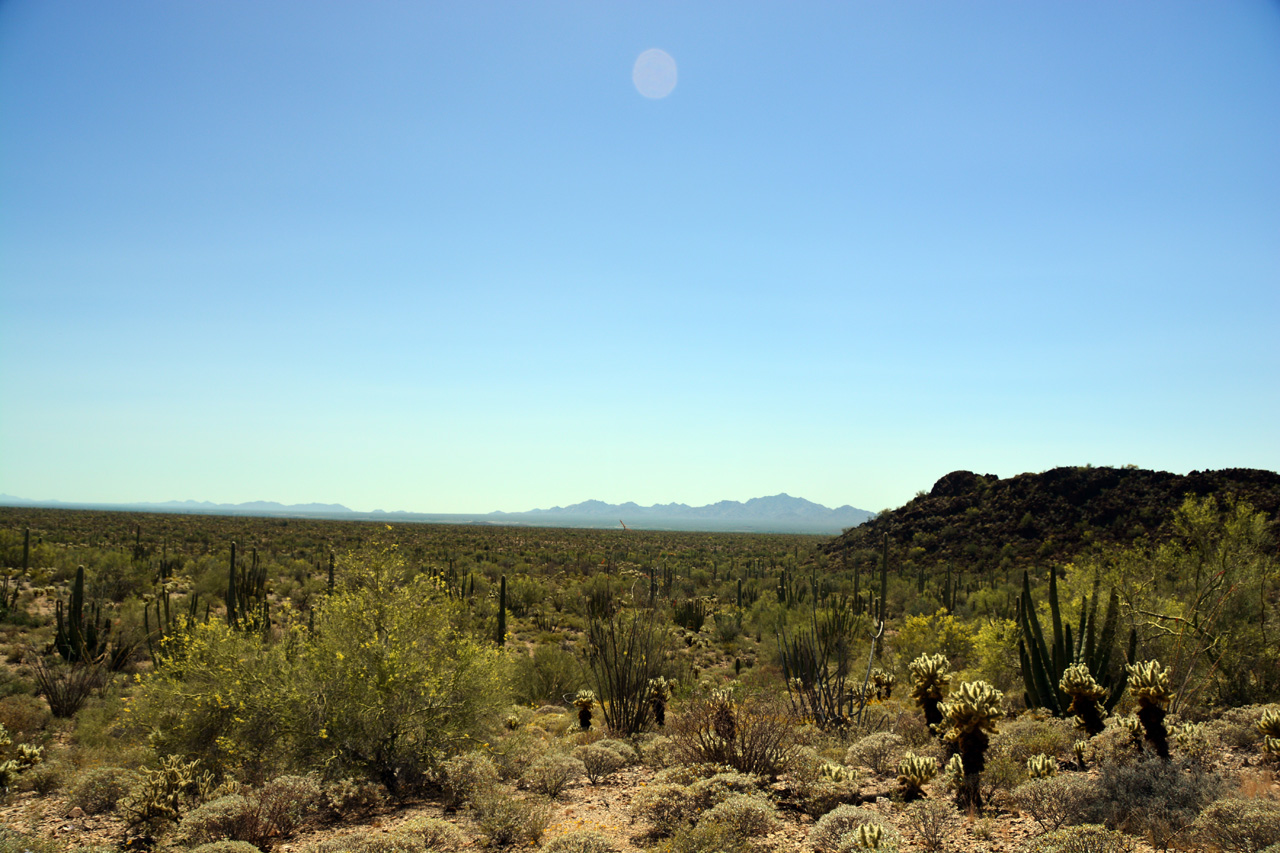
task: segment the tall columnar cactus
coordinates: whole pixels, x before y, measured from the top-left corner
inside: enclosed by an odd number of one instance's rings
[[[942,699],[947,695],[951,676],[948,659],[943,655],[939,654],[932,655],[922,654],[908,665],[914,682],[910,696],[923,710],[926,722],[932,730],[939,734],[938,727],[943,719],[943,714],[939,707]]]
[[[574,705],[578,710],[579,726],[582,731],[586,731],[590,729],[592,721],[592,710],[596,702],[596,696],[593,690],[587,689],[580,689],[576,695],[574,701]]]
[[[1139,702],[1137,716],[1143,727],[1146,739],[1160,758],[1169,758],[1168,733],[1164,723],[1168,705],[1172,697],[1169,681],[1169,668],[1161,667],[1158,661],[1152,660],[1133,664],[1128,667],[1130,691]]]
[[[1067,712],[1074,714],[1078,724],[1091,737],[1103,731],[1105,726],[1099,703],[1107,694],[1107,690],[1097,683],[1090,672],[1087,664],[1080,662],[1067,667],[1058,685],[1060,691],[1072,698]]]
[[[981,808],[980,774],[985,768],[985,752],[989,743],[988,735],[996,732],[996,723],[1003,715],[1001,704],[1004,694],[985,681],[964,682],[950,698],[940,706],[946,728],[945,739],[955,745],[963,766],[964,778],[957,795],[962,808]]]
[[[78,566],[69,602],[65,610],[62,600],[58,600],[55,605],[56,630],[54,646],[59,655],[69,663],[73,663],[96,660],[106,652],[111,620],[101,618],[100,606],[92,605],[86,618],[84,602],[85,572],[84,566]]]
[[[499,601],[497,619],[497,634],[496,641],[499,646],[505,645],[505,641],[507,630],[507,587],[505,574],[501,576],[500,583]]]
[[[917,756],[908,751],[899,763],[897,780],[899,784],[903,801],[910,802],[923,796],[923,786],[935,777],[938,771],[937,761],[933,758],[926,756]]]
[[[1072,663],[1085,663],[1107,694],[1103,707],[1110,711],[1126,689],[1124,673],[1113,679],[1111,663],[1118,621],[1119,595],[1112,589],[1100,631],[1098,627],[1097,608],[1100,595],[1100,579],[1095,579],[1092,596],[1086,598],[1081,607],[1077,631],[1073,637],[1070,623],[1063,620],[1058,596],[1056,572],[1050,571],[1048,593],[1053,632],[1051,642],[1046,642],[1030,591],[1029,575],[1024,571],[1023,588],[1017,613],[1021,634],[1019,652],[1028,707],[1044,707],[1057,716],[1066,716],[1071,699],[1058,687],[1066,670]],[[1136,631],[1130,630],[1129,659],[1133,659],[1136,646]]]
[[[1262,745],[1264,752],[1272,756],[1280,757],[1280,711],[1270,710],[1264,712],[1256,726],[1262,736]]]
[[[266,569],[258,565],[257,552],[253,551],[252,563],[248,567],[236,564],[236,543],[231,542],[226,599],[228,625],[234,628],[250,629],[254,628],[269,629],[269,615],[266,590]]]

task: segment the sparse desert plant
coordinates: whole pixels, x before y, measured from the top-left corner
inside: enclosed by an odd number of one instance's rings
[[[537,845],[550,822],[551,808],[547,799],[534,795],[520,796],[514,790],[500,786],[491,788],[479,794],[471,804],[473,819],[492,847],[509,847],[519,843]]]
[[[1206,844],[1225,853],[1255,853],[1271,845],[1280,844],[1280,802],[1270,799],[1233,797],[1212,802],[1196,819],[1188,832],[1200,844]]]
[[[735,837],[745,840],[766,835],[778,826],[777,809],[767,798],[756,794],[733,794],[704,813],[699,821],[719,824],[731,832]]]
[[[595,785],[626,765],[624,760],[616,751],[597,744],[591,744],[578,747],[573,751],[573,756],[581,765],[591,784]]]
[[[84,771],[73,781],[68,801],[72,807],[80,807],[87,815],[97,815],[113,811],[121,800],[125,798],[136,783],[136,774],[124,768],[105,766]]]
[[[19,779],[20,787],[24,790],[32,791],[42,796],[46,796],[63,788],[71,775],[71,767],[65,762],[57,760],[42,762],[32,767],[22,774]]]
[[[725,771],[692,781],[687,788],[694,799],[695,807],[699,812],[704,812],[735,795],[756,795],[763,789],[764,781],[761,777],[750,774],[745,774],[734,771]]]
[[[635,817],[646,821],[651,825],[653,834],[660,837],[669,836],[692,823],[697,811],[696,799],[686,786],[672,783],[659,782],[645,787],[637,793],[633,800],[632,813]]]
[[[555,800],[568,784],[589,771],[577,754],[581,750],[594,748],[580,746],[573,757],[560,753],[550,753],[535,760],[527,770],[524,779],[526,784],[530,790]],[[600,750],[611,755],[615,755],[607,750]]]
[[[787,764],[794,794],[801,810],[815,817],[824,815],[843,803],[848,803],[857,798],[859,782],[856,772],[832,764],[810,747],[801,747]]]
[[[667,729],[678,757],[685,762],[722,764],[742,772],[773,776],[780,772],[795,748],[795,736],[790,713],[776,698],[755,694],[741,699],[724,690],[715,690],[709,694],[692,699],[684,712],[676,717]]]
[[[911,803],[905,813],[907,826],[919,836],[923,847],[929,851],[940,851],[943,847],[947,827],[958,822],[959,812],[952,803],[941,800],[926,799]]]
[[[469,803],[479,795],[497,785],[499,781],[498,771],[493,762],[489,757],[477,751],[473,751],[455,756],[444,763],[441,768],[441,780],[448,806],[456,807]]]
[[[1051,832],[1029,841],[1023,849],[1023,853],[1133,853],[1135,846],[1134,840],[1122,833],[1110,830],[1103,826],[1095,824],[1068,827]]]
[[[847,804],[839,806],[820,818],[809,833],[809,842],[818,853],[839,853],[842,849],[842,841],[846,835],[857,832],[861,826],[875,826],[882,830],[886,828],[882,819],[875,811]]]
[[[1092,802],[1090,820],[1100,819],[1108,825],[1132,835],[1147,835],[1156,849],[1165,849],[1194,821],[1201,810],[1224,792],[1223,779],[1195,764],[1184,765],[1158,758],[1147,758],[1126,766],[1103,765],[1096,782],[1098,795]]]
[[[208,799],[214,788],[214,781],[211,774],[201,770],[199,760],[187,762],[176,756],[170,756],[161,760],[157,768],[143,770],[129,793],[119,804],[128,826],[153,828],[180,821],[186,813]]]
[[[706,823],[682,828],[654,847],[655,853],[748,853],[750,846],[746,841],[738,838],[727,828],[715,823]]]
[[[438,853],[460,850],[466,846],[467,840],[463,833],[453,823],[440,818],[426,817],[419,818],[402,825],[401,831],[412,835],[420,839],[428,850]]]
[[[848,749],[844,761],[848,765],[869,767],[878,777],[888,774],[897,764],[904,742],[901,736],[887,732],[879,732],[861,738]]]
[[[618,853],[618,846],[605,836],[595,830],[572,830],[554,838],[542,846],[543,853]]]
[[[330,783],[324,787],[323,802],[333,820],[354,820],[367,816],[382,804],[383,800],[382,790],[380,786],[372,782],[346,777]]]
[[[1065,774],[1032,779],[1020,785],[1011,792],[1010,798],[1015,807],[1035,820],[1045,832],[1056,830],[1067,824],[1081,823],[1089,816],[1091,803],[1098,795],[1096,790],[1086,777],[1079,774]]]
[[[372,830],[358,832],[326,840],[309,848],[308,853],[430,853],[420,837],[413,833],[404,831],[388,832]]]
[[[190,853],[260,853],[260,848],[250,842],[235,840],[218,840],[197,845],[191,849]]]

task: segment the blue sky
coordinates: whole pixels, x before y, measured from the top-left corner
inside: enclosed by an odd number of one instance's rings
[[[1069,464],[1135,465],[1170,470],[1280,465],[1280,2],[404,3],[3,1],[0,24],[0,492],[38,499],[340,502],[352,507],[447,512],[513,511],[588,500],[703,503],[786,492],[831,505],[891,508],[958,468],[1009,475]],[[650,47],[674,57],[679,82],[666,99],[643,98],[631,82],[632,63]]]

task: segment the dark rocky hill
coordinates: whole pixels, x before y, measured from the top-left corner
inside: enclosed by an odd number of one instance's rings
[[[1134,468],[1065,467],[1002,479],[994,475],[957,470],[939,479],[928,494],[921,494],[899,509],[885,512],[827,544],[828,554],[866,560],[879,549],[886,534],[896,555],[909,554],[914,562],[952,561],[958,568],[1066,560],[1098,544],[1129,545],[1141,539],[1158,540],[1168,533],[1172,515],[1187,495],[1244,499],[1275,522],[1280,518],[1280,473],[1254,469],[1197,470],[1185,475]]]

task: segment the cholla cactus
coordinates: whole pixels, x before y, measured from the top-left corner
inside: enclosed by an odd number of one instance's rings
[[[1145,731],[1146,740],[1161,758],[1169,759],[1168,733],[1164,724],[1166,709],[1172,696],[1169,684],[1169,670],[1154,660],[1129,665],[1127,669],[1129,674],[1129,689],[1139,703],[1137,716]]]
[[[582,731],[590,730],[592,718],[592,710],[596,702],[596,697],[593,690],[586,689],[582,689],[578,691],[574,700],[574,704],[578,709],[579,724]]]
[[[672,692],[672,683],[661,675],[648,681],[648,700],[657,725],[661,727],[665,725],[665,711]]]
[[[1066,668],[1059,684],[1059,688],[1071,697],[1070,712],[1074,714],[1078,725],[1086,730],[1090,736],[1100,733],[1105,728],[1098,702],[1107,695],[1107,690],[1096,681],[1085,663],[1076,663]]]
[[[880,826],[873,824],[863,824],[845,837],[852,839],[855,849],[879,850],[883,836],[883,831]],[[842,839],[842,848],[847,845]]]
[[[910,802],[923,796],[923,786],[935,777],[938,771],[937,764],[933,758],[925,756],[917,756],[908,751],[899,764],[897,781],[901,787],[903,801]]]
[[[996,732],[996,722],[1004,715],[1001,706],[1004,694],[985,681],[963,683],[949,701],[940,706],[947,728],[945,739],[955,744],[963,765],[964,781],[959,794],[961,808],[981,808],[980,773],[985,769],[985,752],[989,742],[987,734]]]
[[[1262,736],[1262,745],[1264,752],[1272,756],[1280,757],[1280,711],[1269,710],[1264,712],[1257,725],[1258,729]]]
[[[1083,769],[1086,764],[1086,755],[1088,747],[1088,741],[1084,740],[1080,740],[1073,743],[1072,750],[1076,760],[1078,768]]]
[[[956,792],[960,791],[964,780],[964,774],[963,763],[960,756],[957,754],[951,756],[944,767],[942,773],[943,785],[946,790]]]
[[[908,667],[914,682],[910,696],[923,710],[927,724],[936,732],[943,718],[939,705],[948,692],[951,675],[947,658],[941,654],[929,655],[922,654],[910,663]]]
[[[871,670],[870,679],[878,699],[887,699],[891,698],[892,689],[896,684],[896,678],[893,674],[886,672],[878,667]]]
[[[1051,777],[1056,775],[1058,768],[1057,763],[1055,759],[1045,754],[1040,754],[1030,757],[1026,764],[1029,776],[1034,779]]]
[[[857,773],[848,769],[843,765],[830,762],[825,762],[820,770],[820,775],[834,783],[841,784],[853,782],[857,782]]]
[[[717,689],[710,694],[710,700],[713,706],[711,723],[713,732],[725,743],[732,743],[736,740],[737,728],[737,709],[731,693],[727,690]]]

